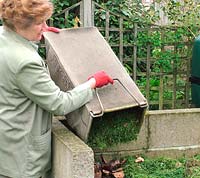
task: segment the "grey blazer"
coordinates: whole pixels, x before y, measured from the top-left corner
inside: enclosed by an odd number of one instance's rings
[[[51,114],[64,115],[80,107],[91,100],[93,96],[93,91],[88,85],[84,84],[78,86],[72,90],[67,92],[62,92],[55,84],[50,77],[48,71],[42,58],[38,54],[36,45],[20,36],[15,32],[5,28],[1,28],[0,33],[0,114],[0,173],[6,176],[16,178],[37,178],[42,176],[51,166],[50,162],[51,158]]]

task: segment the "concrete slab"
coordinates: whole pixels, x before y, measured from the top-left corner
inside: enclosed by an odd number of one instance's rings
[[[52,177],[55,178],[94,178],[94,157],[93,150],[89,147],[81,140],[69,130],[59,121],[57,119],[53,119],[52,138]]]

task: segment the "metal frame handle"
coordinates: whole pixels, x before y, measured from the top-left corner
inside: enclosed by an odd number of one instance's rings
[[[94,114],[91,110],[90,112],[91,116],[95,118],[95,117],[99,117],[103,116],[103,115],[105,111],[99,95],[97,90],[95,87],[95,92],[98,100],[99,102],[99,104],[101,108],[101,112],[97,114]],[[118,81],[123,87],[131,96],[138,104],[139,106],[140,104],[135,97],[130,91],[129,89],[124,86],[124,85],[119,79],[115,78],[116,79],[112,79]]]

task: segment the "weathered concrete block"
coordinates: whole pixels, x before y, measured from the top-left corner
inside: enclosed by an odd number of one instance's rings
[[[191,109],[177,109],[171,110],[149,111],[146,115],[146,119],[148,119],[148,146],[147,150],[149,155],[157,156],[161,155],[165,155],[169,156],[178,157],[184,154],[190,156],[199,153],[200,149],[200,109],[196,108]]]
[[[70,131],[61,123],[56,119],[53,120],[52,139],[52,165],[52,177],[55,178],[94,178],[94,155],[92,149],[89,147],[81,140]]]
[[[179,110],[175,110],[153,111],[149,111],[148,115],[149,123],[149,136],[148,134],[149,142],[149,148],[164,148],[175,147],[200,145],[200,110],[198,109],[177,109]]]

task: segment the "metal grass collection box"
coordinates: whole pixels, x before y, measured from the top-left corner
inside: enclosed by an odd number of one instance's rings
[[[143,111],[145,111],[148,105],[146,100],[134,82],[126,71],[109,45],[96,27],[90,27],[86,28],[76,28],[63,30],[58,34],[46,32],[45,35],[45,40],[47,56],[47,61],[49,68],[51,77],[60,88],[65,92],[86,81],[89,76],[98,71],[103,70],[111,76],[114,80],[114,84],[105,86],[101,88],[96,89],[94,95],[94,99],[79,109],[67,115],[66,116],[66,123],[82,140],[87,141],[92,124],[93,119],[97,119],[106,113],[117,112],[127,109],[138,108]]]

